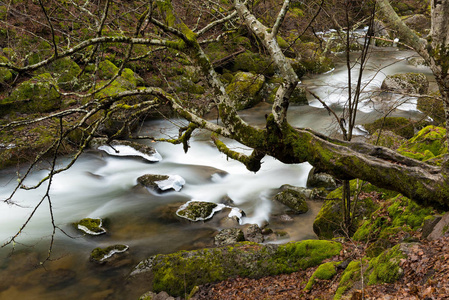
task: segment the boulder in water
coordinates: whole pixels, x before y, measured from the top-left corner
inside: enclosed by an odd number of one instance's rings
[[[146,145],[124,140],[114,140],[108,143],[106,138],[99,138],[95,139],[91,142],[91,147],[95,149],[101,150],[112,156],[131,157],[140,157],[150,162],[157,162],[163,159],[161,156],[155,149],[151,147]]]
[[[108,261],[114,255],[120,253],[126,252],[129,248],[129,246],[120,244],[118,245],[109,246],[105,248],[101,248],[99,247],[94,249],[91,253],[90,257],[91,261],[98,263],[104,263]]]
[[[192,200],[183,205],[176,211],[176,215],[180,217],[185,218],[192,221],[203,221],[212,218],[213,215],[225,207],[224,205],[210,202],[202,201],[196,201]]]
[[[102,227],[103,223],[101,218],[85,218],[74,224],[76,228],[90,235],[100,235],[106,233],[106,230]]]
[[[308,199],[305,194],[293,189],[286,189],[275,195],[275,200],[285,205],[295,212],[298,213],[305,213],[309,210],[308,206],[306,202]]]
[[[381,88],[383,90],[387,90],[393,92],[399,93],[403,93],[426,94],[429,87],[429,83],[426,76],[420,73],[405,73],[403,74],[396,74],[387,76],[382,83]]]
[[[137,181],[142,185],[148,188],[156,190],[164,191],[172,189],[179,192],[185,183],[185,180],[181,176],[177,175],[164,175],[148,174],[138,177]]]
[[[250,224],[247,226],[245,226],[244,230],[243,230],[245,238],[245,240],[252,242],[261,243],[263,243],[264,239],[261,228],[256,224]]]

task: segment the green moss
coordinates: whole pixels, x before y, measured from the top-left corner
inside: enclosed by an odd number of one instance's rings
[[[111,61],[107,60],[104,60],[100,62],[98,66],[98,74],[99,78],[105,80],[110,79],[118,73],[119,68],[114,65]]]
[[[385,251],[377,257],[370,260],[366,259],[352,261],[345,270],[341,277],[334,299],[341,299],[343,295],[353,287],[355,283],[361,280],[361,274],[363,274],[365,282],[369,285],[394,282],[401,276],[402,272],[399,266],[400,260],[405,257],[405,256],[400,249],[401,245],[398,245]]]
[[[326,262],[328,263],[321,264],[312,275],[309,280],[305,288],[305,290],[311,290],[316,281],[316,279],[324,280],[328,280],[332,278],[337,272],[336,271],[336,266],[342,262]]]
[[[226,91],[234,102],[237,110],[245,109],[252,106],[260,100],[256,97],[257,93],[261,90],[265,80],[261,74],[257,76],[250,73],[239,72],[235,74],[235,75],[231,83],[226,87]]]
[[[421,207],[413,201],[401,195],[396,196],[398,197],[392,199],[393,203],[389,206],[387,210],[389,214],[392,218],[392,227],[407,225],[413,230],[417,229],[421,226],[423,222],[425,217],[433,214],[433,208],[425,208]]]
[[[84,227],[88,230],[97,234],[99,234],[104,233],[105,229],[101,227],[102,225],[102,219],[98,218],[99,219],[89,218],[84,218],[78,222],[74,223],[75,227],[81,230],[79,227],[80,226]]]
[[[306,202],[306,198],[304,194],[297,191],[293,189],[287,189],[277,194],[276,193],[275,200],[276,200],[290,208],[294,211],[298,213],[305,213],[309,210],[308,206]]]
[[[129,82],[135,87],[139,86],[143,86],[145,83],[143,79],[129,68],[124,68],[121,74],[121,78],[122,77]]]
[[[297,243],[289,243],[284,245],[280,245],[277,251],[268,261],[270,263],[275,263],[271,268],[271,272],[269,273],[280,274],[286,272],[290,273],[300,269],[305,269],[316,265],[326,258],[333,256],[339,253],[342,247],[340,243],[330,241],[318,240],[307,240]]]
[[[295,242],[284,245],[269,245],[263,246],[259,244],[247,242],[221,248],[194,250],[196,251],[182,251],[167,255],[157,255],[141,263],[138,267],[142,269],[150,268],[154,278],[152,288],[154,292],[164,291],[174,296],[183,296],[185,292],[189,293],[194,287],[198,285],[220,281],[233,276],[241,276],[254,278],[283,273],[290,273],[296,271],[300,268],[305,268],[319,264],[325,259],[338,254],[341,249],[341,244],[334,242],[314,240]]]
[[[360,280],[361,276],[361,262],[360,260],[357,260],[350,262],[348,266],[345,270],[341,277],[338,287],[334,296],[334,299],[341,299],[341,298],[346,291],[350,290],[353,285],[356,281]],[[369,262],[365,259],[362,260],[363,266],[366,266]]]
[[[421,227],[424,220],[427,216],[435,214],[431,208],[425,208],[421,207],[411,200],[401,195],[396,196],[396,197],[389,199],[376,211],[372,214],[370,218],[363,223],[353,235],[353,239],[357,241],[369,241],[373,242],[377,240],[380,241],[378,245],[382,245],[383,241],[389,239],[400,231],[405,231],[416,230]]]
[[[235,58],[234,63],[231,70],[235,72],[240,71],[253,72],[257,74],[262,74],[266,76],[273,76],[275,73],[275,69],[274,65],[269,58],[265,57],[260,54],[251,52],[247,51],[240,54]]]
[[[364,127],[371,133],[369,134],[374,134],[377,130],[381,129],[387,131],[391,131],[398,135],[408,139],[414,136],[414,129],[413,125],[410,120],[402,117],[388,117],[386,118],[381,118],[369,124],[364,124]]]
[[[174,82],[174,84],[178,84],[177,91],[180,92],[185,92],[191,94],[204,94],[205,90],[206,89],[202,86],[198,84],[196,84],[188,78],[184,76],[178,76],[173,78]]]
[[[393,150],[395,150],[399,148],[406,140],[404,137],[398,135],[391,131],[387,130],[383,130],[381,131],[378,129],[367,139],[367,143],[368,143],[389,148]],[[379,132],[381,132],[380,139],[379,136]]]
[[[425,161],[439,155],[447,153],[447,149],[445,139],[446,132],[445,128],[429,125],[421,130],[412,138],[401,146],[397,151],[407,156]]]
[[[128,248],[128,246],[119,244],[120,245],[107,246],[109,247],[103,248],[97,247],[91,252],[90,259],[93,261],[98,262],[102,262],[115,253],[120,253],[126,251]]]
[[[54,77],[57,78],[57,82],[59,87],[65,90],[70,90],[70,91],[78,89],[80,87],[80,83],[77,77],[81,72],[81,68],[73,61],[70,58],[66,57],[53,62],[49,67],[49,71],[53,73]]]
[[[334,68],[334,65],[331,59],[327,57],[321,55],[320,53],[316,52],[315,54],[308,57],[303,57],[301,60],[302,65],[304,66],[307,71],[308,72],[318,74],[323,73],[329,71],[333,68]]]
[[[342,187],[340,187],[328,194],[325,201],[313,223],[313,231],[321,238],[330,239],[336,236],[341,236],[344,232],[342,231],[343,225],[343,216],[341,200],[342,196]],[[362,221],[378,208],[377,204],[374,203],[370,197],[367,197],[358,201],[358,205],[353,216],[353,222],[350,234],[354,233],[364,221]],[[370,184],[364,183],[361,190],[366,193],[376,192],[386,194],[398,194],[387,190],[378,188]],[[358,192],[360,185],[363,181],[351,180],[350,185],[351,192],[353,196]]]
[[[20,84],[11,94],[11,95],[3,100],[0,100],[1,114],[9,113],[12,110],[16,112],[27,113],[48,112],[59,108],[61,104],[61,98],[58,92],[53,86],[55,84],[52,76],[48,73],[44,73]]]
[[[201,220],[205,220],[210,216],[211,216],[214,210],[217,206],[217,204],[211,202],[195,201],[190,201],[184,208],[177,211],[177,215],[193,221]]]
[[[406,257],[400,249],[401,245],[396,245],[396,246],[383,252],[382,254],[375,258],[370,261],[370,265],[367,271],[370,273],[368,280],[368,285],[378,284],[383,283],[391,283],[397,280],[402,274],[402,269],[398,266],[401,259]]]

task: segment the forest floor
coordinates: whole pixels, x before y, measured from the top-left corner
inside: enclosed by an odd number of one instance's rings
[[[403,276],[395,283],[367,286],[363,287],[362,280],[356,283],[351,291],[345,295],[350,295],[348,299],[356,300],[363,299],[421,299],[449,299],[449,236],[434,241],[420,240],[409,247],[407,258],[401,259],[400,266],[403,271]],[[330,280],[318,280],[310,291],[304,291],[307,282],[317,267],[285,275],[270,276],[257,279],[241,278],[242,277],[232,278],[218,283],[201,286],[193,299],[199,300],[208,299],[231,299],[235,300],[240,299],[283,299],[333,299],[335,293],[344,270],[342,268],[337,270],[337,274]],[[346,242],[339,256],[333,258],[334,261],[349,261],[355,259],[360,259],[363,255],[363,245]]]

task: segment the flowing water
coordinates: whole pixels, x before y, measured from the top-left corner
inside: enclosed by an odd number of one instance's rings
[[[310,164],[285,165],[270,157],[264,158],[261,170],[255,174],[248,171],[239,163],[228,159],[212,145],[206,132],[198,132],[192,139],[188,153],[184,154],[182,147],[169,144],[144,142],[154,147],[164,159],[160,162],[150,163],[134,158],[117,158],[98,151],[86,152],[71,169],[55,176],[50,189],[51,202],[55,223],[62,230],[57,230],[50,261],[41,264],[46,258],[52,230],[49,202],[46,198],[15,243],[0,250],[2,262],[0,269],[0,299],[135,299],[145,291],[145,285],[131,284],[123,279],[141,259],[159,253],[169,253],[182,249],[193,249],[211,246],[213,242],[213,234],[220,229],[220,223],[212,221],[193,223],[174,217],[174,210],[182,204],[190,200],[201,200],[219,203],[226,195],[247,214],[242,222],[262,224],[269,221],[271,228],[286,230],[288,238],[276,242],[315,238],[311,225],[322,203],[309,202],[310,211],[302,215],[295,215],[293,223],[279,223],[273,216],[279,208],[271,199],[275,191],[284,184],[305,186],[308,173],[311,168]],[[43,184],[40,188],[28,191],[19,190],[13,199],[15,204],[0,203],[0,240],[5,242],[18,231],[46,192],[47,185]],[[345,70],[342,65],[331,72],[305,79],[303,83],[309,86],[337,111],[341,111],[341,106],[345,98]],[[336,132],[331,117],[315,100],[310,99],[311,106],[291,107],[288,115],[291,125],[299,127],[310,127],[320,132],[329,133]],[[428,70],[409,66],[402,58],[409,56],[410,52],[390,51],[372,55],[371,67],[390,64],[394,59],[399,62],[375,74],[369,70],[366,75],[376,75],[375,79],[369,82],[365,90],[375,92],[386,74],[411,71],[420,72]],[[178,174],[187,181],[181,192],[154,193],[138,186],[136,179],[143,174]],[[127,244],[130,249],[122,260],[112,266],[100,266],[89,261],[90,252],[97,247],[105,247],[115,244]],[[108,234],[92,237],[77,232],[72,223],[87,217],[107,218]],[[164,137],[174,137],[181,122],[177,120],[146,122],[140,130],[142,134]],[[382,114],[382,101],[372,92],[358,115],[358,123],[362,124],[374,120]],[[8,169],[0,171],[0,199],[6,199],[17,182],[17,173],[25,170]],[[263,125],[264,115],[270,111],[270,105],[264,103],[240,113],[250,124]],[[49,165],[43,162],[28,178],[24,185],[31,186],[37,183],[45,175]],[[395,113],[412,118],[420,117],[412,103]],[[243,146],[233,141],[227,141],[228,146],[239,151],[248,152]],[[59,161],[60,166],[68,162],[67,158]]]

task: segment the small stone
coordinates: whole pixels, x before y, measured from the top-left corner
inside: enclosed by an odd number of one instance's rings
[[[264,239],[262,232],[262,231],[258,225],[256,224],[250,224],[244,228],[244,232],[245,240],[258,243],[263,243]]]
[[[237,243],[245,240],[244,234],[242,230],[237,228],[231,228],[227,229],[224,229],[219,232],[215,237],[215,245],[218,246],[228,245]]]

